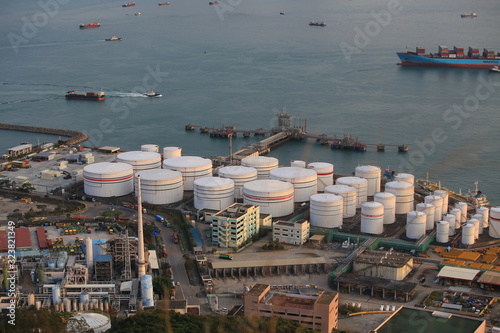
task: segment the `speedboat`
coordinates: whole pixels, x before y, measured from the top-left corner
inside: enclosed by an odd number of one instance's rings
[[[106,41],[122,41],[122,38],[114,36],[111,37],[106,39],[104,40]]]
[[[148,97],[162,97],[162,94],[154,92],[151,88],[148,92],[143,94],[143,96]]]
[[[495,66],[491,68],[490,69],[491,72],[500,73],[500,68],[497,66]]]

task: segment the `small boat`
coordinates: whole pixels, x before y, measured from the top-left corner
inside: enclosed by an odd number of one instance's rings
[[[90,23],[86,24],[81,24],[79,25],[80,29],[93,28],[95,28],[100,27],[100,23]]]
[[[162,94],[154,92],[151,88],[147,93],[143,94],[143,96],[148,97],[162,97]]]
[[[491,68],[490,69],[491,72],[500,73],[500,68],[497,66],[495,66]]]
[[[79,100],[84,100],[101,101],[105,99],[105,95],[104,92],[100,92],[96,93],[92,92],[88,92],[85,94],[78,94],[73,90],[70,91],[69,90],[65,96],[66,99]]]
[[[106,39],[104,40],[106,41],[122,41],[122,38],[114,36],[111,37]]]
[[[209,5],[217,5],[220,3],[217,1],[211,1],[210,0]]]
[[[127,3],[122,5],[122,7],[130,7],[135,6],[135,3],[133,2],[129,3]]]
[[[312,21],[308,24],[311,26],[319,26],[324,27],[327,25],[323,22],[318,22]]]
[[[280,15],[285,15],[285,13],[284,12],[280,12]]]
[[[141,12],[137,12],[136,14],[135,12],[135,16],[139,16],[143,14]]]
[[[168,2],[163,2],[165,3],[159,2],[158,5],[161,6],[170,5],[170,3]]]
[[[462,14],[461,15],[462,18],[472,18],[477,17],[477,13],[473,12],[472,13]]]

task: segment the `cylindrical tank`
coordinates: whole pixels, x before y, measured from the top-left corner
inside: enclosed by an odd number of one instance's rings
[[[159,151],[159,146],[155,144],[145,144],[141,145],[141,151],[155,152],[158,153]]]
[[[228,178],[212,177],[206,177],[204,178],[196,179],[194,182],[194,207],[198,209],[208,208],[206,209],[220,210],[225,209],[234,203],[234,181]]]
[[[84,186],[84,190],[85,194],[100,197],[117,197],[127,195],[133,192],[133,168],[130,164],[122,163],[101,162],[99,163],[95,163],[85,166],[83,170]]]
[[[480,236],[483,232],[484,219],[482,214],[477,214],[477,213],[473,215],[472,215],[471,219],[477,219],[479,222],[479,228],[478,232]]]
[[[301,160],[292,160],[290,164],[291,167],[295,167],[306,168],[306,162]]]
[[[310,222],[312,226],[327,228],[337,228],[342,226],[343,218],[343,198],[342,196],[329,193],[323,193],[319,194],[315,194],[310,197]]]
[[[436,241],[440,243],[447,243],[449,240],[450,223],[446,221],[439,221],[437,222],[436,235]]]
[[[41,301],[37,301],[36,300],[35,305],[36,310],[40,310],[41,308]]]
[[[478,219],[472,218],[467,221],[467,224],[471,224],[474,225],[474,235],[475,239],[478,239],[479,237],[479,227],[480,221]]]
[[[489,215],[489,236],[493,238],[500,238],[500,206],[496,207],[492,207],[490,210]]]
[[[179,171],[182,173],[184,181],[184,190],[191,191],[194,189],[194,181],[201,178],[208,177],[212,177],[212,160],[196,156],[182,156],[180,157],[174,157],[164,160],[163,165],[163,169],[169,169]]]
[[[142,201],[148,203],[157,205],[164,204],[170,204],[178,202],[182,200],[184,187],[182,173],[178,171],[167,169],[152,169],[150,170],[145,170],[137,172],[134,179],[135,183],[135,195],[138,196],[137,189],[137,178],[140,174],[141,180]]]
[[[452,214],[448,214],[444,215],[444,221],[446,221],[449,223],[449,227],[450,231],[449,230],[449,235],[453,235],[455,234],[456,220],[456,216]]]
[[[404,181],[412,184],[413,186],[415,182],[414,179],[415,178],[413,174],[405,173],[399,173],[394,176],[395,181]]]
[[[392,181],[385,184],[385,191],[396,195],[396,214],[405,214],[413,210],[414,204],[414,184],[404,181]]]
[[[52,269],[55,268],[56,268],[56,260],[52,260],[52,259],[48,261],[47,267]]]
[[[60,269],[65,267],[66,262],[65,258],[60,257],[60,258],[57,259],[56,267]]]
[[[442,211],[443,202],[443,198],[439,196],[435,195],[429,195],[424,198],[424,202],[428,204],[431,204],[435,206],[435,211],[434,222],[442,220],[443,210]]]
[[[254,167],[236,166],[227,166],[219,169],[218,172],[219,177],[232,179],[234,182],[234,198],[239,199],[243,198],[243,186],[246,182],[257,180],[257,171]]]
[[[118,154],[116,158],[117,162],[127,163],[133,166],[134,172],[145,170],[161,168],[161,156],[158,152],[144,151],[131,151]]]
[[[396,197],[393,193],[383,192],[379,192],[374,194],[374,201],[377,202],[382,203],[384,206],[384,224],[391,224],[395,222],[395,215]]]
[[[295,202],[308,202],[311,196],[317,193],[317,175],[316,170],[297,167],[283,167],[281,168],[277,168],[270,170],[269,179],[272,179],[284,181],[291,183],[294,187],[294,198]]]
[[[53,305],[60,304],[61,302],[61,291],[59,286],[55,286],[53,287],[52,287]]]
[[[312,162],[307,165],[307,168],[313,169],[317,172],[318,182],[318,192],[325,192],[325,187],[329,186],[334,184],[333,183],[334,165],[330,163],[322,162]]]
[[[357,189],[355,187],[344,185],[330,185],[325,187],[325,193],[337,194],[343,197],[343,218],[349,218],[355,216],[356,212],[357,193]]]
[[[32,306],[35,305],[35,294],[31,293],[29,294],[28,295],[28,306]]]
[[[142,275],[141,278],[141,288],[142,302],[144,307],[150,307],[154,306],[154,300],[153,289],[152,276],[150,275]]]
[[[434,190],[434,195],[443,198],[442,209],[442,214],[446,214],[448,212],[449,198],[449,194],[447,190],[436,190],[435,192]]]
[[[356,207],[359,208],[361,207],[362,203],[367,201],[367,190],[368,182],[366,179],[359,177],[341,177],[336,180],[336,184],[339,185],[345,185],[355,187],[357,190],[357,198]]]
[[[415,211],[411,211],[407,213],[407,214],[406,237],[412,239],[419,239],[425,235],[426,223],[426,214],[423,212]]]
[[[257,180],[264,179],[269,179],[269,172],[273,169],[278,167],[279,162],[277,158],[266,156],[250,156],[242,159],[241,162],[242,167],[243,166],[256,168],[258,173],[257,176]]]
[[[367,196],[374,196],[376,192],[380,192],[381,182],[381,171],[380,167],[371,165],[363,165],[355,167],[355,176],[367,179]]]
[[[435,212],[436,208],[433,204],[427,203],[418,203],[416,206],[416,211],[420,211],[425,213],[426,215],[426,230],[431,230],[434,228],[435,216]]]
[[[281,217],[293,213],[294,207],[294,186],[290,183],[278,180],[261,179],[245,183],[243,189],[243,200],[245,204],[259,205],[261,213],[270,214],[274,217]]]
[[[182,148],[180,147],[164,147],[163,150],[163,158],[166,159],[176,157],[181,157],[182,155]]]
[[[88,292],[82,292],[80,295],[80,302],[81,304],[85,304],[90,302],[90,294],[89,296]]]
[[[465,223],[467,219],[467,212],[468,206],[466,202],[457,202],[455,205],[456,208],[460,209],[461,213],[461,223]]]
[[[466,245],[470,245],[474,244],[475,240],[475,228],[473,224],[471,224],[467,223],[467,224],[463,226],[462,237],[462,244]]]
[[[361,209],[361,232],[365,233],[374,234],[380,234],[383,232],[384,212],[384,207],[382,203],[376,202],[363,202]]]
[[[455,222],[456,220],[455,229],[460,229],[461,227],[461,210],[458,208],[452,208],[449,213],[455,216]]]
[[[489,224],[489,208],[487,207],[482,206],[477,208],[476,209],[476,213],[481,214],[483,217],[483,228],[487,228]]]
[[[64,306],[65,310],[65,311],[70,312],[71,312],[72,308],[71,310],[72,306],[71,308],[71,303],[70,299],[66,298],[64,298],[63,301]]]

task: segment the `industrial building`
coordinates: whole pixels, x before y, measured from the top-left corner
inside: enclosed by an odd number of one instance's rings
[[[244,294],[244,315],[247,317],[265,317],[278,316],[282,318],[295,321],[308,328],[317,330],[323,333],[331,333],[338,325],[338,305],[339,297],[338,293],[318,290],[312,287],[313,290],[306,290],[304,294],[300,290],[293,290],[279,291],[271,290],[271,286],[266,284],[256,284]]]
[[[225,209],[220,211],[212,217],[212,243],[224,247],[237,247],[239,246],[250,237],[258,232],[260,228],[259,220],[260,214],[260,207],[258,206],[243,204],[239,203],[235,203]]]
[[[31,144],[23,144],[21,145],[15,146],[8,149],[7,148],[7,153],[9,156],[10,157],[15,157],[27,154],[31,152],[33,148],[33,145]]]
[[[273,239],[275,242],[279,242],[292,245],[302,245],[307,241],[309,237],[310,227],[310,223],[306,220],[301,220],[293,222],[279,221],[273,224]]]
[[[412,255],[396,252],[366,250],[358,256],[354,261],[353,268],[353,272],[359,275],[369,276],[382,278],[401,281],[410,273],[413,268],[413,259]]]

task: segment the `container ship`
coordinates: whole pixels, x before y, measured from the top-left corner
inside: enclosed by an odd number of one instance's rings
[[[80,29],[93,28],[95,28],[100,27],[100,23],[90,23],[86,24],[81,24],[79,25]]]
[[[473,47],[469,47],[468,52],[464,53],[464,48],[455,46],[451,51],[445,46],[439,46],[438,53],[434,53],[426,54],[424,47],[417,47],[415,52],[406,51],[406,52],[396,53],[402,62],[397,65],[410,66],[428,66],[451,67],[476,68],[483,68],[488,69],[500,65],[500,53],[494,54],[496,53],[492,50],[484,48],[481,55],[478,48]]]
[[[95,93],[93,92],[88,92],[85,94],[78,94],[74,92],[76,91],[68,91],[64,98],[68,99],[81,100],[86,100],[101,101],[105,99],[105,95],[104,92]]]

